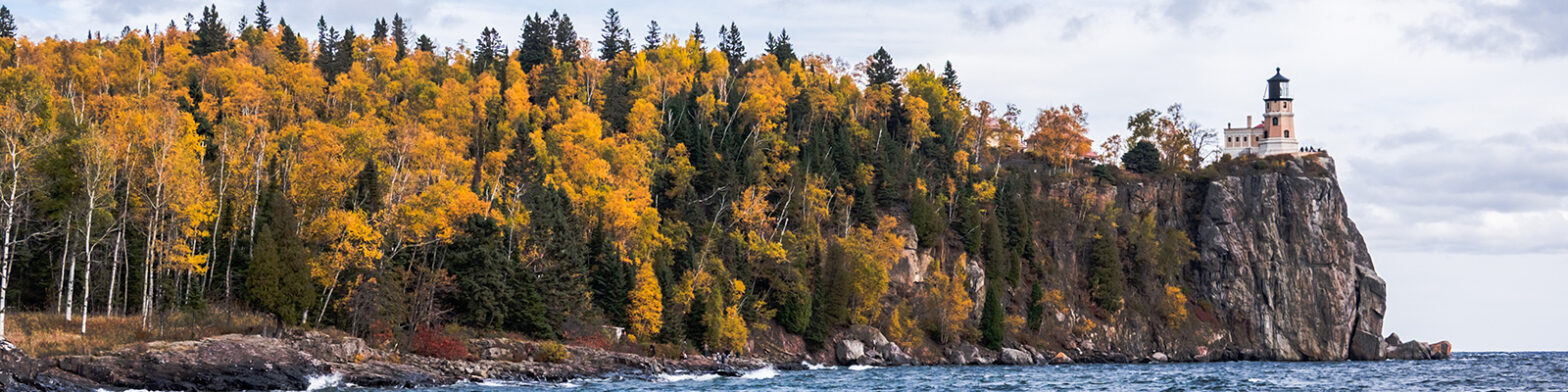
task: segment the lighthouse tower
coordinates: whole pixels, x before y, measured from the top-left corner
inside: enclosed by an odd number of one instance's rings
[[[1294,153],[1299,151],[1299,145],[1296,139],[1297,135],[1293,119],[1292,99],[1289,93],[1289,79],[1281,75],[1278,67],[1275,75],[1267,80],[1267,88],[1265,97],[1264,130],[1260,146],[1260,155],[1270,155],[1284,153]]]
[[[1280,74],[1280,69],[1276,67],[1276,74],[1268,79],[1264,97],[1265,109],[1261,123],[1254,125],[1251,116],[1248,116],[1246,126],[1237,128],[1225,128],[1224,153],[1234,156],[1249,155],[1265,156],[1300,152],[1300,148],[1297,140],[1298,132],[1294,126],[1293,101],[1289,92],[1289,79]]]

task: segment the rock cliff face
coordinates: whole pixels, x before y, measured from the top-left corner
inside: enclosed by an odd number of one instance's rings
[[[1244,356],[1280,360],[1318,360],[1379,359],[1385,284],[1376,273],[1362,237],[1347,214],[1346,203],[1336,180],[1332,158],[1286,160],[1284,170],[1222,177],[1203,186],[1194,239],[1201,257],[1188,268],[1196,297],[1210,301],[1231,342]]]

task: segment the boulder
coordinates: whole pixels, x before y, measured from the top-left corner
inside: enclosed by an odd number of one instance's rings
[[[981,348],[967,342],[961,342],[956,344],[950,345],[944,349],[944,357],[948,363],[958,365],[985,365],[994,363],[996,361],[995,354],[989,350]]]
[[[46,362],[32,358],[6,340],[0,339],[0,391],[54,391],[85,392],[95,390],[92,383],[48,366]]]
[[[1385,353],[1385,356],[1390,359],[1413,360],[1420,360],[1431,359],[1428,345],[1415,341],[1409,341],[1398,345],[1393,345],[1389,347]]]
[[[1030,365],[1034,364],[1033,357],[1023,351],[1010,348],[1002,348],[998,357],[997,363],[1005,365]]]
[[[1058,365],[1071,364],[1075,361],[1064,353],[1058,352],[1047,362],[1052,365]]]
[[[864,344],[858,340],[839,340],[835,346],[836,360],[841,365],[852,365],[859,364],[864,359],[865,355]]]
[[[1428,346],[1430,356],[1434,359],[1447,359],[1451,357],[1452,351],[1452,346],[1450,342],[1445,340],[1432,344]]]
[[[1157,352],[1151,355],[1150,359],[1155,362],[1165,362],[1169,361],[1169,356],[1162,352]]]
[[[1392,346],[1396,346],[1402,344],[1402,341],[1399,336],[1395,333],[1390,333],[1384,341],[1387,345]]]
[[[333,364],[333,371],[341,375],[344,383],[371,388],[420,388],[446,385],[459,381],[452,378],[434,374],[423,369],[408,365],[376,361],[363,363]]]

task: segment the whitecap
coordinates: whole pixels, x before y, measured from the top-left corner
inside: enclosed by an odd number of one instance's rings
[[[806,361],[802,361],[802,366],[809,370],[818,370],[835,369],[838,367],[836,366],[821,364],[813,364]]]
[[[707,381],[719,378],[719,374],[677,374],[673,375],[669,374],[661,374],[659,377],[661,381],[670,382],[695,381]]]
[[[866,365],[852,365],[848,367],[848,369],[854,371],[862,371],[874,368],[874,366]]]
[[[770,365],[762,368],[746,372],[739,377],[747,379],[767,379],[775,377],[779,374],[774,367]]]
[[[325,388],[342,386],[342,375],[337,373],[332,373],[330,374],[326,374],[311,376],[308,379],[308,386],[305,391],[317,391]]]

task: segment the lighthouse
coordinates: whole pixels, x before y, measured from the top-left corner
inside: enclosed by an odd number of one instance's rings
[[[1300,152],[1300,148],[1297,139],[1299,132],[1294,126],[1293,101],[1289,89],[1290,80],[1282,75],[1277,67],[1276,74],[1267,80],[1264,97],[1265,109],[1261,122],[1254,126],[1249,115],[1245,127],[1225,129],[1224,153],[1234,156],[1249,155],[1265,156]]]

